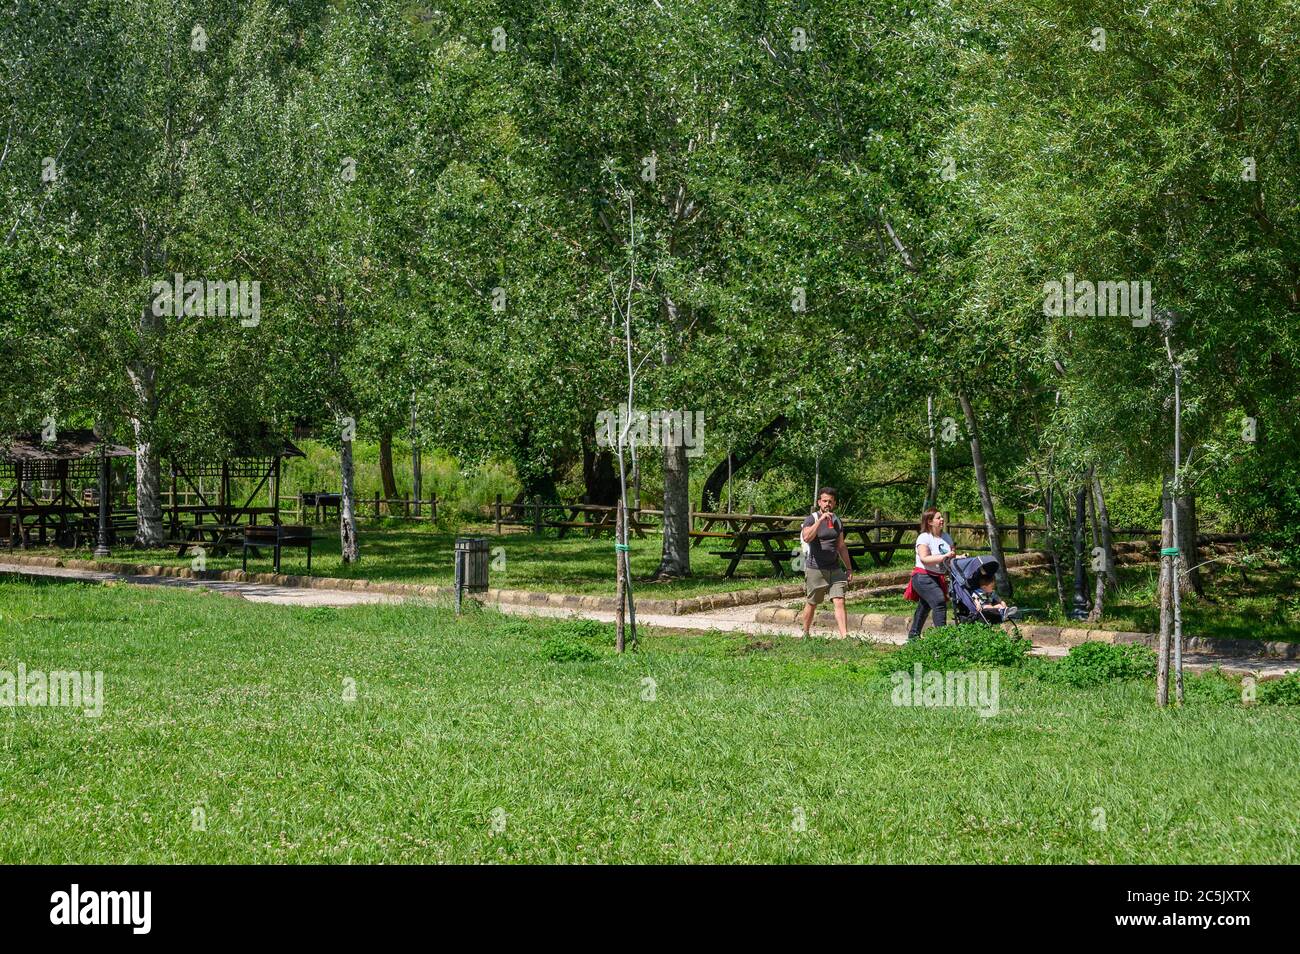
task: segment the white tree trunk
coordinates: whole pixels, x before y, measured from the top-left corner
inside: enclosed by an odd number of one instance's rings
[[[162,546],[165,539],[160,488],[160,464],[153,445],[140,436],[143,432],[143,421],[133,421],[136,436],[136,500],[137,528],[135,542],[137,546],[150,548]]]
[[[356,522],[353,450],[351,441],[346,439],[341,442],[340,459],[341,480],[340,519],[341,558],[345,564],[356,562],[359,558]]]
[[[147,304],[141,311],[140,328],[141,338],[146,346],[146,354],[139,360],[128,365],[127,371],[134,397],[135,411],[131,418],[136,448],[136,504],[137,526],[135,542],[138,547],[161,547],[165,538],[161,501],[161,485],[159,460],[151,439],[152,427],[156,418],[158,402],[156,383],[157,379],[157,367],[148,356],[154,338],[162,332],[161,320]]]

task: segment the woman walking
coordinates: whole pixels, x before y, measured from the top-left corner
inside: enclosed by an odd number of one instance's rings
[[[938,626],[946,625],[947,582],[943,572],[943,563],[954,556],[952,539],[944,530],[944,517],[934,506],[922,513],[919,532],[915,546],[915,564],[905,594],[905,598],[918,602],[907,639],[913,640],[919,637],[928,615],[933,611],[933,625]]]

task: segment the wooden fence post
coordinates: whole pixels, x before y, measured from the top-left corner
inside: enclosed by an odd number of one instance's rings
[[[495,514],[495,531],[498,536],[501,532],[501,506],[502,496],[498,493],[495,498],[494,510]]]
[[[1022,512],[1017,513],[1017,537],[1018,551],[1022,553],[1027,552],[1027,539],[1025,514]]]
[[[301,491],[297,496],[297,522],[300,526],[305,523],[305,516],[303,498]]]
[[[875,524],[874,535],[874,542],[879,543],[881,540],[881,530],[882,512],[880,508],[876,508],[874,511],[873,520]]]
[[[411,506],[411,496],[408,492],[405,496],[405,516],[408,520],[412,515]]]
[[[437,500],[436,493],[431,493],[430,500],[430,517],[431,523],[436,523],[437,515]]]
[[[540,497],[535,496],[533,501],[534,509],[534,534],[539,535],[542,531],[542,507]]]

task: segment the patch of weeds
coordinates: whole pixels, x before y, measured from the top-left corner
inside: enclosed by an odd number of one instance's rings
[[[591,620],[575,618],[552,623],[544,628],[542,648],[545,656],[554,662],[584,662],[599,659],[614,646],[615,630],[612,625]]]
[[[974,624],[959,624],[932,628],[924,633],[921,638],[907,643],[894,652],[889,659],[890,666],[902,669],[911,667],[917,663],[930,670],[948,670],[974,666],[998,666],[1013,667],[1022,665],[1028,657],[1032,644],[1028,639],[1014,635],[996,627]]]
[[[1257,688],[1257,703],[1265,705],[1290,706],[1300,705],[1300,670],[1289,674],[1280,679],[1260,682]]]
[[[1155,675],[1156,655],[1150,648],[1135,644],[1115,644],[1099,642],[1085,642],[1071,648],[1067,656],[1054,664],[1037,668],[1036,673],[1049,683],[1080,688],[1095,687],[1109,682],[1149,678]]]
[[[556,662],[585,662],[597,660],[601,655],[600,651],[586,642],[576,640],[559,635],[550,635],[543,640],[543,653],[550,660]]]
[[[1217,668],[1200,673],[1185,673],[1184,684],[1185,696],[1188,701],[1212,704],[1240,704],[1242,700],[1242,690],[1241,681],[1225,674]]]

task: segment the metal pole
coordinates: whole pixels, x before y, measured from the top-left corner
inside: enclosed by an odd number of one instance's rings
[[[462,552],[457,541],[454,552],[454,578],[455,600],[455,614],[460,617],[461,611],[463,580],[463,569]]]
[[[727,507],[726,512],[731,514],[733,503],[733,491],[732,480],[733,476],[732,469],[732,451],[729,443],[727,453],[728,474],[727,483]]]
[[[110,556],[109,541],[109,536],[111,481],[111,466],[105,446],[101,445],[101,455],[99,481],[99,502],[97,536],[97,544],[92,555],[97,558],[104,558]]]
[[[820,481],[820,451],[816,451],[815,473],[814,486],[812,500],[813,510],[817,509],[818,492]]]
[[[1176,704],[1181,705],[1183,701],[1182,637],[1181,604],[1181,560],[1178,512],[1178,503],[1181,492],[1180,477],[1181,442],[1180,438],[1181,418],[1181,365],[1174,363],[1175,400],[1174,471],[1171,505],[1173,540],[1171,545],[1175,550],[1172,561],[1172,589],[1174,640],[1173,652],[1174,661]]]
[[[1074,529],[1074,588],[1073,605],[1069,617],[1074,620],[1086,619],[1090,607],[1086,593],[1086,575],[1084,567],[1084,525],[1086,513],[1086,488],[1081,484],[1076,493]]]

